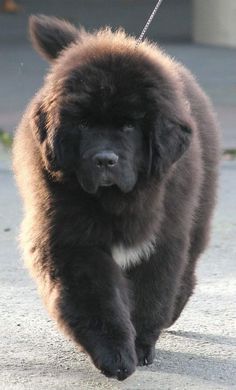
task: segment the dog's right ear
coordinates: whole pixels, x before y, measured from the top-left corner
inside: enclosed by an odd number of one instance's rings
[[[49,117],[50,117],[42,102],[38,102],[33,108],[32,113],[32,129],[34,138],[38,146],[42,159],[43,164],[48,172],[53,173],[69,171],[73,170],[74,165],[78,154],[78,138],[77,133],[69,132],[68,129],[61,127],[56,118],[56,113],[54,113],[54,120],[50,121]]]
[[[38,104],[35,109],[33,113],[32,119],[33,127],[33,134],[36,141],[39,147],[44,165],[47,170],[51,172],[57,172],[59,169],[55,153],[55,150],[53,146],[53,136],[48,133],[47,124],[47,115],[43,108],[41,104]]]
[[[58,19],[54,17],[50,17],[42,15],[38,16],[32,15],[29,20],[29,31],[31,40],[35,49],[45,58],[50,61],[51,61],[57,58],[62,50],[69,46],[72,43],[79,39],[79,31],[76,27],[65,21]]]

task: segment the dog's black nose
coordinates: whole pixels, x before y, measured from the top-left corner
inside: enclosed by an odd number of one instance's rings
[[[93,159],[97,167],[102,168],[113,168],[117,163],[119,158],[114,152],[110,151],[104,151],[97,153],[93,158]]]

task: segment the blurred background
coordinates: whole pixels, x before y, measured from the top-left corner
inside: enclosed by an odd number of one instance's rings
[[[81,25],[90,30],[106,25],[110,25],[115,28],[122,26],[131,34],[138,36],[157,1],[153,0],[40,0],[1,0],[0,23],[0,126],[1,132],[13,133],[26,104],[40,86],[48,65],[32,50],[28,37],[28,18],[30,14],[42,13],[48,15],[53,15],[67,19],[77,25]],[[212,99],[223,128],[224,148],[236,147],[236,133],[235,129],[236,117],[236,0],[164,0],[147,34],[148,38],[157,42],[166,49],[168,53],[188,66],[196,76],[200,83]]]

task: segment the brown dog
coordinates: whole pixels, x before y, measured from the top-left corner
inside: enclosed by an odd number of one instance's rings
[[[113,33],[108,29],[89,34],[55,18],[32,17],[30,24],[31,37],[36,49],[53,64],[42,88],[32,100],[17,131],[14,147],[14,168],[25,206],[25,217],[22,227],[21,240],[26,263],[33,273],[49,311],[60,325],[91,357],[94,363],[105,375],[123,380],[135,370],[136,365],[150,364],[154,359],[155,344],[162,329],[170,326],[179,316],[193,291],[195,280],[195,263],[207,244],[211,215],[214,207],[219,156],[218,131],[211,104],[190,73],[181,65],[172,60],[156,46],[144,41],[136,48],[136,41],[121,31]]]

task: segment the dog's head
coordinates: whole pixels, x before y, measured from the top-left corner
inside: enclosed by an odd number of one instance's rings
[[[140,181],[149,177],[163,175],[185,152],[190,142],[191,126],[184,100],[178,88],[177,81],[166,57],[149,44],[142,44],[136,48],[134,38],[129,38],[122,32],[112,33],[109,29],[95,34],[89,34],[55,18],[41,17],[32,17],[30,23],[30,31],[33,43],[37,50],[53,63],[52,70],[47,79],[34,113],[35,132],[46,168],[50,171],[61,171],[65,174],[74,174],[85,192],[96,193],[99,188],[114,186],[124,193],[131,192]],[[158,54],[162,61],[158,60]]]

